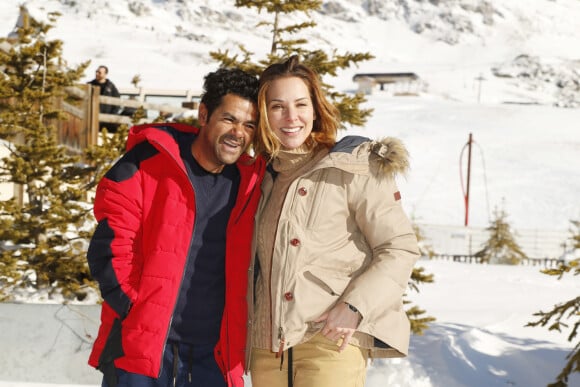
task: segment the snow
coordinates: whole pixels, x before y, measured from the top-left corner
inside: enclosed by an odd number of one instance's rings
[[[399,71],[417,73],[423,82],[416,88],[373,88],[366,107],[375,109],[365,128],[351,128],[340,135],[357,134],[375,138],[394,136],[402,139],[410,151],[412,171],[398,182],[407,212],[419,223],[463,230],[465,212],[460,177],[466,178],[466,155],[460,155],[471,133],[473,137],[469,224],[472,228],[486,228],[495,208],[504,209],[514,230],[566,234],[572,220],[580,220],[580,85],[580,23],[580,2],[576,0],[519,0],[415,2],[404,1],[372,2],[339,0],[325,3],[325,12],[310,15],[319,26],[307,33],[310,48],[346,52],[371,51],[376,58],[324,80],[344,92],[355,92],[354,73]],[[411,292],[408,296],[437,320],[423,336],[413,336],[408,359],[375,360],[368,374],[367,387],[390,386],[436,387],[441,386],[543,386],[555,379],[573,345],[566,340],[568,332],[550,332],[544,328],[523,327],[540,311],[579,295],[579,278],[567,274],[561,280],[539,273],[539,267],[483,265],[421,260],[418,264],[434,275],[436,283],[421,285],[419,294]],[[31,0],[26,2],[32,14],[39,17],[52,10],[63,13],[51,35],[64,41],[64,56],[71,65],[91,60],[84,81],[92,80],[94,69],[102,63],[110,67],[110,77],[118,87],[130,87],[133,76],[140,73],[143,87],[200,90],[203,76],[217,67],[207,53],[218,49],[235,51],[239,42],[262,59],[270,46],[268,28],[253,27],[261,20],[267,20],[267,14],[233,6],[234,1],[185,0],[179,1],[83,1]],[[0,381],[0,387],[27,387],[98,385],[98,373],[89,369],[84,380],[44,380],[41,369],[22,364],[22,379]],[[0,3],[0,35],[8,35],[17,20],[19,0],[5,0]],[[29,295],[32,302],[46,302],[43,295]],[[580,386],[580,376],[576,374],[569,385]],[[20,330],[24,341],[31,332]],[[64,361],[53,352],[53,362]],[[395,95],[410,90],[416,95]]]

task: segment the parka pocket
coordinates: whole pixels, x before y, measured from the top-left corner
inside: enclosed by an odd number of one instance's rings
[[[348,283],[348,279],[334,278],[334,280],[330,280],[330,277],[324,280],[319,276],[318,276],[311,271],[304,271],[303,275],[305,279],[317,285],[321,289],[330,295],[336,297],[340,296]]]

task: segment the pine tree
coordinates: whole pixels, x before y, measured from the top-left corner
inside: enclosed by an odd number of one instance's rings
[[[580,250],[580,221],[575,220],[577,221],[571,221],[572,225],[572,227],[570,231],[572,235],[570,239],[575,250]]]
[[[409,318],[411,325],[411,331],[415,334],[421,335],[429,327],[428,324],[436,320],[434,317],[428,316],[424,316],[427,312],[415,305],[405,311]],[[416,266],[413,269],[408,287],[413,291],[419,292],[419,285],[421,284],[434,282],[434,275],[426,273],[423,267]],[[413,223],[413,227],[419,244],[420,253],[422,257],[432,257],[434,253],[431,247],[425,243],[425,239],[422,231],[416,223]],[[403,304],[411,304],[411,302],[405,299]]]
[[[22,188],[21,201],[15,197],[0,202],[0,299],[7,298],[15,289],[22,288],[44,291],[51,297],[59,293],[67,299],[81,299],[86,296],[86,289],[90,280],[84,252],[88,235],[87,220],[91,207],[86,200],[86,191],[82,188],[87,171],[79,156],[57,143],[57,130],[55,124],[64,118],[62,112],[55,108],[55,101],[59,98],[68,98],[65,89],[79,80],[87,66],[88,62],[69,69],[62,57],[62,42],[58,40],[49,40],[47,34],[59,15],[55,13],[48,13],[48,24],[30,17],[27,24],[17,28],[17,37],[8,52],[0,52],[0,66],[3,70],[3,75],[0,79],[0,137],[9,149],[9,155],[3,159],[0,165],[0,176],[4,182],[13,183]]]
[[[418,243],[421,256],[431,258],[435,256],[435,253],[431,245],[427,244],[426,241],[424,234],[422,230],[419,225],[415,222],[413,222],[413,229],[415,233]]]
[[[561,333],[563,328],[567,328],[572,325],[571,331],[568,337],[568,341],[572,342],[577,336],[580,326],[580,296],[554,306],[552,310],[545,312],[541,311],[534,314],[540,318],[525,325],[533,327],[539,326],[544,327],[548,325],[548,330],[555,330]],[[577,339],[574,347],[571,353],[566,356],[567,361],[554,383],[548,385],[548,387],[564,387],[568,386],[568,379],[571,373],[580,372],[580,340]],[[574,275],[580,275],[580,257],[567,262],[563,261],[556,269],[548,269],[541,271],[546,274],[556,276],[561,279],[564,274],[573,271]],[[572,242],[574,250],[580,250],[580,221],[571,221],[572,225],[571,234],[570,238]],[[575,321],[566,321],[575,317]]]
[[[410,321],[412,333],[420,335],[429,327],[429,323],[437,320],[431,316],[425,316],[426,311],[413,304],[413,306],[405,311]],[[419,284],[426,283],[434,283],[433,274],[426,274],[424,267],[414,267],[412,272],[411,279],[409,283],[409,288],[414,291],[419,292]],[[411,302],[407,300],[403,300],[404,304],[410,304]]]
[[[105,174],[125,151],[127,137],[129,130],[129,126],[125,124],[121,124],[117,129],[115,133],[109,134],[106,129],[99,132],[99,139],[98,144],[87,147],[84,151],[84,159],[86,163],[86,169],[91,172],[85,176],[84,186],[84,190],[88,192],[94,189]],[[132,122],[135,124],[145,117],[145,113],[143,108],[138,108],[132,117]]]
[[[334,50],[329,54],[320,49],[312,50],[305,48],[308,39],[295,37],[300,32],[305,29],[315,27],[316,23],[312,21],[284,25],[282,21],[285,15],[300,13],[309,16],[311,12],[320,9],[323,1],[315,0],[294,1],[278,0],[236,0],[236,6],[257,9],[259,14],[263,9],[274,18],[271,22],[260,22],[256,27],[270,27],[272,32],[271,48],[267,57],[256,62],[251,61],[253,53],[249,51],[242,45],[237,46],[242,54],[231,54],[228,50],[209,53],[211,57],[221,63],[221,67],[230,67],[237,66],[251,73],[258,75],[269,65],[285,59],[294,54],[298,54],[302,62],[315,70],[322,79],[325,75],[336,76],[339,69],[344,69],[374,57],[369,53],[347,53],[340,55]],[[373,109],[362,109],[358,106],[367,101],[362,94],[349,95],[333,90],[329,84],[323,84],[327,94],[340,111],[342,121],[356,126],[362,126],[371,114]]]
[[[500,211],[496,208],[494,212],[495,218],[486,230],[490,233],[489,238],[481,250],[474,255],[481,258],[483,263],[507,264],[514,265],[519,264],[521,260],[526,258],[526,255],[517,243],[507,220],[507,213],[503,210]]]

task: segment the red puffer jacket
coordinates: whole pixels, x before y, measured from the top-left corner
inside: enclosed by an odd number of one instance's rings
[[[195,215],[195,194],[179,152],[176,136],[197,133],[198,129],[184,124],[148,124],[131,128],[127,144],[127,152],[107,173],[98,185],[94,207],[94,213],[98,224],[88,250],[88,260],[92,275],[98,281],[103,299],[100,328],[88,363],[102,370],[113,365],[126,371],[156,378],[159,376],[163,352],[180,286],[193,231]],[[243,378],[247,313],[246,292],[254,217],[260,195],[260,186],[265,167],[264,159],[243,155],[237,163],[241,179],[236,203],[227,226],[226,259],[226,296],[219,341],[215,349],[215,356],[229,386],[243,387]]]

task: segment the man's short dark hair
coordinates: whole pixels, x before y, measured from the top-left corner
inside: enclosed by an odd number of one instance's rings
[[[109,71],[107,66],[103,65],[99,65],[97,69],[103,68],[104,69],[106,74],[108,74],[108,70]]]
[[[223,96],[230,94],[234,94],[257,104],[257,98],[259,81],[256,76],[250,74],[240,69],[234,68],[229,69],[225,68],[221,68],[216,71],[207,74],[204,79],[204,90],[200,101],[206,106],[209,118],[214,110],[221,104]]]

